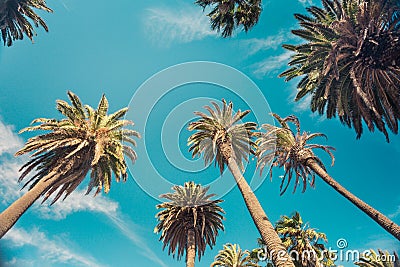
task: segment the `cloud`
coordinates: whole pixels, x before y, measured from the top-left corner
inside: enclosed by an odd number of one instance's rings
[[[13,155],[18,149],[22,148],[24,143],[22,139],[14,133],[14,127],[10,125],[5,124],[0,120],[0,187],[0,194],[2,197],[1,204],[5,205],[9,204],[23,194],[20,185],[18,184],[19,170],[28,157],[25,156],[16,159]]]
[[[373,250],[377,251],[377,249],[386,250],[390,252],[396,251],[400,250],[400,243],[395,239],[394,238],[381,236],[377,236],[372,236],[368,239],[371,241],[368,241],[365,245],[365,249],[363,250],[375,249]]]
[[[0,266],[7,267],[23,266],[26,267],[33,267],[35,266],[35,262],[33,260],[19,259],[18,259],[14,257],[11,260],[3,263],[1,264],[4,264]]]
[[[282,67],[286,65],[289,60],[292,53],[291,51],[287,51],[277,56],[271,56],[260,62],[254,64],[250,67],[255,70],[253,70],[253,74],[257,76],[257,77],[261,77],[266,75],[277,74]]]
[[[400,216],[400,206],[398,206],[396,211],[388,215],[388,216],[390,219],[394,219]]]
[[[308,94],[300,100],[298,101],[293,101],[294,100],[294,97],[293,97],[289,100],[292,101],[294,106],[293,109],[296,113],[298,112],[302,112],[310,110],[310,105],[312,97],[312,95],[310,94]]]
[[[101,213],[107,216],[117,216],[117,211],[119,206],[118,203],[101,195],[94,197],[89,195],[85,195],[86,190],[76,190],[63,201],[59,201],[52,205],[51,207],[49,203],[39,204],[39,203],[35,205],[35,212],[37,212],[41,218],[57,220],[61,220],[66,218],[70,214],[77,212],[84,211]]]
[[[33,246],[38,249],[43,260],[49,261],[52,263],[60,263],[71,264],[75,266],[89,266],[94,267],[99,266],[105,266],[100,264],[91,256],[87,255],[83,255],[75,252],[70,249],[65,244],[65,240],[52,240],[47,237],[44,233],[35,228],[28,232],[21,228],[13,227],[3,238],[3,240],[10,242],[10,246],[14,247]],[[13,262],[14,260],[10,261]]]
[[[14,127],[9,125],[5,125],[1,120],[0,123],[0,134],[1,132],[0,139],[0,156],[4,155],[5,154],[13,153],[19,149],[23,143],[22,139],[14,134]]]
[[[121,216],[110,216],[109,218],[120,231],[130,240],[137,246],[141,249],[140,253],[147,258],[162,267],[168,267],[156,254],[151,248],[149,248],[145,241],[133,230],[136,227],[128,220],[124,219],[123,220]]]
[[[161,46],[168,46],[172,43],[186,43],[203,39],[210,36],[214,36],[217,34],[210,29],[210,25],[209,20],[205,13],[203,13],[201,8],[191,5],[186,5],[176,8],[165,8],[156,7],[147,9],[145,17],[145,23],[146,31],[153,42],[157,42]]]
[[[264,39],[254,38],[242,41],[242,46],[246,48],[246,52],[247,51],[249,56],[265,50],[274,49],[274,50],[281,46],[284,42],[288,41],[288,39],[291,35],[287,36],[287,34],[283,31],[276,35],[270,36]]]
[[[304,6],[309,6],[313,5],[313,1],[311,0],[297,0]]]

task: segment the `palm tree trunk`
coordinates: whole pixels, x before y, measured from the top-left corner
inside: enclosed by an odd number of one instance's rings
[[[57,176],[53,176],[52,178],[46,179],[46,176],[38,182],[33,188],[28,191],[21,197],[14,202],[5,210],[0,214],[0,239],[6,234],[17,221],[25,212],[42,194],[57,178]]]
[[[329,185],[360,209],[376,222],[388,232],[400,241],[400,228],[399,226],[377,210],[372,207],[357,197],[342,186],[331,177],[330,178],[329,174],[313,159],[309,157],[305,164],[308,166]]]
[[[237,164],[233,158],[229,158],[227,161],[228,167],[235,179],[242,195],[246,205],[255,224],[262,238],[266,245],[267,250],[273,262],[274,266],[279,267],[294,267],[293,263],[287,252],[287,251],[282,242],[268,218],[265,212],[259,202],[257,198],[240,171]]]
[[[191,229],[188,231],[187,242],[186,261],[186,267],[194,267],[195,265],[196,249],[195,238],[195,234],[193,229]]]

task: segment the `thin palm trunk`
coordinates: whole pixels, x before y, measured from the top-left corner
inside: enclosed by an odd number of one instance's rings
[[[388,232],[400,241],[400,226],[395,223],[388,218],[380,212],[369,205],[360,199],[350,192],[337,182],[313,159],[309,158],[306,162],[307,167],[308,166],[329,185],[360,209],[376,222]]]
[[[258,200],[254,193],[246,181],[238,167],[238,166],[234,159],[229,158],[227,162],[228,163],[228,167],[235,179],[237,183],[239,189],[242,194],[243,198],[253,220],[265,244],[272,261],[276,267],[281,267],[286,266],[295,267],[289,256],[286,249],[283,245],[281,240],[275,230]]]
[[[195,238],[195,234],[193,230],[191,228],[188,232],[187,241],[186,261],[186,266],[189,267],[194,267],[195,265],[196,249]]]
[[[45,177],[38,182],[32,189],[28,191],[22,196],[14,202],[5,210],[0,214],[0,239],[6,234],[17,221],[26,211],[45,191],[55,180],[57,180],[58,176],[54,176],[49,179],[45,179]]]

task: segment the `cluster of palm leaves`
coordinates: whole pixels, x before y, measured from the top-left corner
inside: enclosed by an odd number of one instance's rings
[[[0,3],[0,24],[1,38],[3,39],[4,45],[11,46],[14,40],[22,40],[25,34],[31,41],[35,33],[33,26],[30,20],[33,22],[34,26],[39,27],[40,24],[48,32],[48,27],[45,22],[40,16],[35,13],[33,9],[38,9],[43,10],[49,12],[53,12],[46,4],[44,0],[2,0]]]
[[[387,127],[394,133],[398,134],[398,122],[400,115],[400,8],[398,1],[382,0],[322,0],[323,7],[312,6],[306,9],[310,15],[294,14],[302,29],[291,31],[295,35],[301,37],[306,43],[295,45],[283,45],[287,49],[294,52],[289,63],[291,68],[281,74],[287,81],[297,77],[302,77],[297,86],[299,90],[295,100],[301,99],[307,95],[311,95],[311,111],[317,111],[321,114],[326,113],[327,118],[338,116],[342,123],[354,128],[359,139],[363,131],[363,120],[371,132],[376,128],[383,133],[389,141]]]
[[[44,201],[54,193],[57,193],[52,202],[54,203],[64,195],[64,199],[70,195],[81,183],[90,171],[90,180],[88,184],[87,195],[96,187],[96,196],[103,188],[106,193],[110,190],[112,173],[118,181],[127,181],[127,166],[124,155],[128,157],[134,162],[137,156],[131,145],[136,147],[136,142],[132,137],[140,137],[139,133],[125,127],[134,123],[121,118],[127,113],[128,109],[124,108],[108,116],[108,99],[103,95],[96,110],[88,105],[83,105],[78,97],[69,90],[68,94],[71,104],[61,100],[57,100],[57,110],[64,116],[62,120],[42,118],[36,119],[32,123],[37,124],[26,128],[20,132],[31,131],[42,131],[46,132],[30,138],[26,143],[15,155],[18,156],[32,152],[31,159],[21,167],[22,174],[19,179],[20,182],[30,174],[34,173],[24,185],[30,185],[29,191],[21,198],[0,214],[1,229],[0,238],[12,226],[23,212],[33,204],[40,196],[44,195]]]
[[[223,249],[219,251],[210,267],[234,267],[232,266],[241,267],[259,267],[259,265],[253,261],[253,260],[250,256],[250,252],[247,250],[242,250],[239,245],[235,244],[223,244]]]
[[[304,223],[299,213],[295,212],[292,216],[281,216],[280,220],[277,221],[275,225],[275,229],[279,235],[285,247],[291,256],[296,267],[327,267],[334,266],[334,260],[335,258],[332,252],[327,249],[324,244],[328,241],[325,233],[317,232],[316,229],[310,227],[308,223]],[[268,260],[265,256],[268,251],[264,251],[265,243],[262,239],[258,239],[258,244],[260,248],[253,249],[250,255],[254,262],[258,262],[265,259]]]
[[[211,11],[207,14],[210,18],[211,26],[212,30],[215,30],[220,33],[222,37],[230,37],[234,32],[236,28],[242,27],[245,32],[247,32],[258,22],[260,14],[262,10],[262,4],[261,0],[196,0],[195,3],[202,7],[204,11],[207,7],[211,7]]]
[[[311,94],[311,109],[332,118],[338,116],[342,123],[354,128],[359,139],[363,131],[363,120],[371,132],[376,128],[389,140],[387,128],[397,135],[400,116],[400,5],[398,0],[322,0],[322,7],[313,6],[306,9],[311,15],[294,14],[302,28],[292,32],[308,42],[297,45],[284,45],[286,49],[294,52],[289,63],[291,68],[280,75],[288,80],[299,77],[297,100]],[[189,151],[195,156],[202,156],[206,164],[214,162],[222,174],[226,167],[231,171],[251,216],[262,238],[260,242],[271,254],[271,260],[274,266],[318,267],[334,265],[321,242],[327,242],[326,236],[303,223],[300,213],[295,213],[292,217],[284,216],[273,227],[260,203],[243,176],[244,165],[250,154],[255,154],[260,174],[272,161],[272,167],[283,167],[284,173],[280,189],[282,195],[294,179],[294,193],[300,184],[304,193],[308,184],[314,187],[316,175],[369,216],[400,241],[400,227],[381,213],[358,198],[330,177],[321,159],[314,154],[315,149],[326,151],[334,164],[333,147],[308,143],[316,137],[327,137],[321,133],[301,132],[300,123],[297,117],[293,115],[283,118],[273,113],[280,126],[264,124],[261,132],[257,132],[257,124],[253,122],[242,122],[250,110],[234,112],[233,103],[222,100],[222,107],[214,102],[204,108],[209,114],[196,111],[197,121],[190,123],[188,129],[194,132],[188,140]],[[97,109],[83,104],[75,94],[68,92],[71,104],[61,100],[57,100],[57,110],[64,116],[62,120],[42,118],[33,121],[33,125],[21,131],[42,131],[39,135],[29,139],[16,156],[31,153],[31,158],[21,169],[20,182],[28,178],[24,186],[29,186],[28,192],[0,214],[0,238],[12,227],[21,215],[41,196],[45,202],[54,193],[53,204],[62,197],[67,198],[90,172],[87,194],[96,188],[96,195],[103,190],[106,194],[110,189],[112,175],[118,181],[127,179],[127,166],[124,155],[134,161],[138,158],[132,147],[137,145],[133,137],[141,137],[136,131],[125,128],[133,122],[121,118],[127,113],[127,107],[108,116],[108,101],[103,94]],[[169,253],[180,259],[186,254],[187,266],[194,267],[196,253],[199,260],[204,255],[207,245],[211,248],[215,245],[218,232],[223,229],[224,211],[219,205],[223,200],[212,200],[213,194],[208,194],[209,188],[189,181],[182,186],[173,186],[174,192],[159,196],[169,200],[156,206],[162,210],[156,215],[158,223],[155,229],[164,245],[169,247]],[[261,10],[261,0],[198,0],[194,2],[204,8],[211,8],[209,15],[212,29],[220,32],[223,37],[231,36],[237,27],[242,27],[246,32],[258,22]],[[32,40],[35,33],[29,19],[37,27],[41,26],[47,31],[47,25],[31,8],[40,9],[51,12],[43,0],[3,0],[0,4],[0,31],[4,44],[10,46],[25,35]],[[238,245],[227,244],[217,255],[212,266],[259,266],[248,250],[242,251]],[[377,260],[389,253],[372,251],[355,264],[365,267],[372,266],[393,267],[389,263]],[[314,251],[321,260],[310,259],[290,260],[289,253],[295,251],[300,252],[306,250]]]
[[[360,261],[355,262],[356,265],[360,267],[400,267],[400,261],[398,256],[396,252],[394,252],[392,256],[388,251],[383,251],[379,249],[377,254],[372,248],[368,253],[363,254],[359,260]]]
[[[281,237],[283,243],[291,255],[296,257],[295,258],[294,262],[297,267],[306,266],[314,267],[325,266],[334,266],[334,261],[323,243],[327,243],[328,241],[325,233],[319,232],[309,226],[308,223],[304,223],[299,213],[295,212],[291,217],[284,215],[275,225],[276,230]],[[297,255],[293,255],[295,251]]]
[[[301,133],[300,127],[300,123],[297,117],[293,115],[283,118],[276,114],[272,114],[276,119],[280,125],[279,127],[268,124],[261,125],[267,131],[259,137],[256,142],[257,146],[256,155],[258,159],[258,165],[262,173],[265,166],[272,160],[272,166],[283,167],[285,171],[280,188],[282,195],[286,191],[295,173],[295,179],[293,193],[301,183],[303,187],[303,192],[305,191],[308,183],[313,187],[315,180],[315,174],[306,161],[315,160],[319,166],[326,170],[323,163],[312,151],[315,149],[321,149],[329,154],[332,160],[332,166],[334,162],[334,157],[332,153],[333,147],[317,144],[308,144],[309,141],[317,137],[327,137],[321,133],[316,133],[310,134],[306,132]],[[296,132],[292,131],[288,124],[289,122],[294,124],[296,128]],[[270,173],[272,179],[272,170]]]
[[[219,167],[221,174],[226,167],[227,159],[234,155],[234,158],[240,169],[243,169],[243,161],[248,161],[248,156],[252,151],[252,147],[255,145],[252,139],[257,126],[254,122],[239,123],[246,115],[250,113],[250,110],[243,111],[239,110],[233,115],[233,106],[232,102],[228,103],[222,98],[222,109],[216,102],[211,102],[212,106],[207,106],[203,107],[210,113],[210,115],[200,112],[194,112],[200,118],[189,125],[188,130],[197,132],[190,136],[188,142],[189,150],[194,156],[203,154],[205,165],[214,161]]]
[[[161,232],[160,240],[162,240],[164,244],[163,248],[169,245],[168,253],[176,255],[179,260],[186,251],[187,261],[191,259],[194,263],[194,258],[190,259],[188,248],[192,239],[192,249],[195,253],[197,249],[198,260],[203,255],[207,245],[212,248],[215,244],[218,231],[223,230],[224,211],[219,205],[223,200],[210,200],[216,194],[207,194],[209,187],[203,187],[193,182],[187,182],[182,186],[173,186],[174,192],[161,195],[160,197],[170,201],[157,205],[157,209],[164,209],[156,215],[159,222],[155,229],[156,234]]]

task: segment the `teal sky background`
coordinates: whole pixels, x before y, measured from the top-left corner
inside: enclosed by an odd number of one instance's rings
[[[115,4],[105,1],[96,1],[59,0],[47,2],[55,13],[51,14],[40,13],[50,28],[49,34],[38,28],[34,45],[28,40],[18,41],[11,47],[0,46],[0,209],[4,209],[24,192],[17,183],[18,169],[26,159],[12,156],[32,134],[17,135],[18,131],[38,117],[60,117],[55,108],[55,99],[67,99],[66,90],[74,91],[84,103],[96,106],[103,92],[108,97],[111,112],[129,105],[130,100],[141,84],[158,72],[173,65],[193,61],[210,61],[228,65],[242,72],[255,82],[267,100],[272,111],[283,116],[297,114],[305,131],[326,133],[328,140],[320,139],[321,143],[334,146],[336,161],[333,167],[329,166],[329,158],[321,153],[329,173],[346,188],[396,222],[400,224],[400,186],[398,168],[400,161],[400,136],[390,135],[391,143],[386,143],[383,134],[365,132],[360,140],[356,140],[354,131],[342,125],[338,119],[327,120],[308,110],[307,102],[293,103],[296,81],[287,83],[276,77],[284,69],[290,55],[280,46],[284,43],[299,42],[289,32],[297,26],[292,13],[304,13],[311,0],[264,1],[264,9],[258,24],[248,33],[238,32],[233,38],[223,39],[210,30],[207,17],[192,1],[178,0],[119,1]],[[97,196],[84,196],[86,182],[69,198],[52,206],[35,204],[0,242],[0,262],[5,266],[172,266],[184,266],[184,260],[177,261],[163,251],[159,236],[153,233],[157,200],[142,190],[136,180],[147,178],[145,169],[134,169],[143,166],[139,163],[130,167],[131,173],[126,183],[113,183],[110,193]],[[327,234],[329,241],[326,246],[337,250],[336,241],[341,238],[346,239],[350,250],[381,249],[400,251],[400,243],[388,234],[378,225],[317,177],[315,189],[309,188],[303,194],[299,191],[292,195],[290,188],[283,196],[279,196],[279,189],[281,170],[275,169],[272,181],[267,177],[255,193],[272,222],[297,210],[310,225]],[[216,179],[232,184],[233,179],[228,172],[220,177],[217,169],[210,166],[199,174],[187,172],[185,178],[178,168],[173,168],[163,155],[163,147],[184,166],[203,167],[201,160],[192,160],[185,144],[190,133],[184,128],[195,110],[202,110],[203,103],[193,99],[203,98],[219,100],[223,98],[234,101],[236,109],[252,109],[259,101],[252,93],[236,96],[229,90],[207,84],[193,84],[180,87],[168,93],[157,102],[147,122],[146,142],[153,139],[145,147],[161,176],[173,183],[180,183],[191,179],[206,185]],[[226,212],[225,231],[221,232],[213,249],[207,249],[203,258],[195,266],[208,267],[217,253],[226,242],[237,243],[244,249],[253,249],[259,236],[238,190],[235,188],[223,196],[222,206]],[[254,171],[254,161],[250,161],[245,177],[250,180]],[[177,107],[187,110],[193,104],[190,115],[172,111]],[[162,124],[169,120],[164,133],[168,136],[161,136]],[[133,106],[130,111],[141,117],[142,112]],[[140,140],[138,150],[143,149],[144,141]],[[351,262],[337,262],[342,265],[352,266]],[[180,106],[184,101],[191,101],[188,106]],[[254,120],[254,114],[247,119]]]

